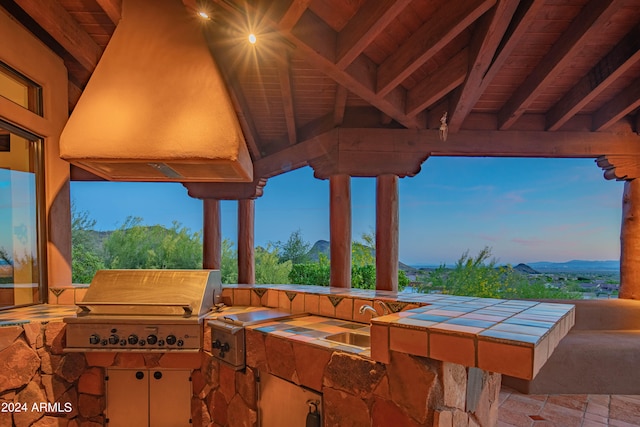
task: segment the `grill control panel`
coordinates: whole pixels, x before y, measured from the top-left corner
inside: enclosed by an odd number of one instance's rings
[[[199,350],[202,345],[202,324],[192,324],[188,325],[178,324],[142,325],[134,324],[68,324],[67,329],[67,349],[114,350],[156,351],[179,350]]]

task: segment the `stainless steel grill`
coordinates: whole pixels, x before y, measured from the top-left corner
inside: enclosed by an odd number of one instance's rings
[[[66,328],[66,351],[134,351],[138,352],[199,351],[203,343],[203,319],[221,300],[222,287],[218,270],[101,270],[96,273],[82,302],[78,304],[77,316],[65,318]]]

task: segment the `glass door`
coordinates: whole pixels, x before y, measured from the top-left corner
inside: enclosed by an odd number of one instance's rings
[[[42,141],[35,136],[0,121],[0,309],[31,304],[41,303],[44,292],[42,268],[43,252],[43,239],[42,214],[43,204]]]

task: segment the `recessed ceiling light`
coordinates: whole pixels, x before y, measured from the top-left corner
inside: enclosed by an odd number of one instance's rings
[[[251,44],[255,44],[257,40],[255,34],[251,33],[250,35],[249,33],[248,39]]]
[[[207,20],[211,18],[210,17],[208,13],[204,11],[199,11],[198,14],[200,17]]]

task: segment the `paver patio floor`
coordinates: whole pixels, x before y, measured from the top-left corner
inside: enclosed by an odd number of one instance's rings
[[[635,427],[640,426],[640,395],[527,395],[508,388],[503,387],[500,393],[499,417],[497,427],[600,427],[604,426],[623,427]]]

